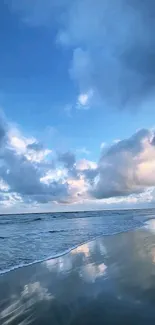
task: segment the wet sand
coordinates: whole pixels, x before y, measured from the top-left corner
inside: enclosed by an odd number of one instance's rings
[[[67,254],[58,258],[49,260],[26,267],[15,270],[0,276],[0,324],[23,325],[31,324],[38,325],[58,324],[65,325],[69,324],[72,325],[129,324],[155,324],[155,235],[148,230],[140,230],[112,236],[106,236],[95,240],[81,246]]]

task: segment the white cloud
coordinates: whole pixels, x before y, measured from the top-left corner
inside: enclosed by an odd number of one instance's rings
[[[0,191],[3,192],[8,192],[9,191],[9,187],[7,183],[2,179],[0,179]]]
[[[121,141],[120,139],[116,139],[112,141],[114,142],[112,143],[116,143],[116,144]]]
[[[93,96],[93,90],[89,90],[88,92],[79,94],[77,104],[77,108],[80,109],[89,109],[91,104],[91,100]]]
[[[48,185],[39,180],[46,175],[47,171],[52,168],[52,161],[47,161],[46,157],[52,150],[42,148],[44,147],[32,138],[27,138],[21,135],[21,133],[16,129],[11,129],[8,123],[2,119],[0,119],[0,138],[1,142],[0,151],[0,167],[1,189],[1,204],[9,205],[20,200],[25,203],[36,202],[44,203],[52,201],[58,201],[60,197],[62,198],[68,196],[67,189],[68,185],[60,180],[53,179]]]
[[[50,293],[49,293],[47,288],[42,287],[40,282],[33,282],[35,283],[30,283],[25,285],[23,290],[21,294],[21,299],[30,299],[29,303],[35,303],[37,301],[49,300],[53,299],[53,298]]]
[[[45,148],[42,147],[37,141],[34,137],[28,138],[24,137],[21,133],[17,128],[10,128],[8,132],[9,146],[16,151],[17,154],[24,154],[25,157],[29,160],[35,162],[40,162],[46,158],[51,152],[52,154],[52,150]]]
[[[138,131],[128,139],[121,140],[107,147],[102,151],[97,163],[87,159],[83,159],[77,160],[75,155],[72,151],[55,153],[55,159],[53,162],[53,156],[49,154],[53,151],[49,148],[44,148],[42,144],[32,137],[26,137],[17,129],[12,129],[8,123],[0,118],[0,203],[1,207],[26,206],[37,207],[43,204],[53,204],[78,206],[77,204],[85,206],[106,206],[121,205],[125,204],[130,205],[148,203],[155,203],[155,131],[142,129]],[[83,151],[85,155],[85,147]]]
[[[27,150],[27,153],[24,155],[26,156],[28,160],[35,162],[39,162],[38,163],[46,159],[47,156],[52,153],[52,150],[46,149],[42,150],[38,151],[40,152],[36,152],[32,150]]]
[[[121,141],[111,146],[104,151],[101,156],[98,167],[98,173],[94,181],[94,187],[93,194],[98,198],[107,198],[121,196],[126,196],[134,193],[138,193],[142,192],[149,187],[155,186],[155,155],[154,134],[152,131],[146,130],[140,130],[131,137],[127,139]]]
[[[36,140],[33,138],[28,138],[24,137],[18,129],[14,127],[10,126],[9,125],[8,133],[9,145],[17,151],[17,153],[21,154],[26,152],[27,146],[28,145],[34,142]]]
[[[86,93],[84,94],[80,94],[78,98],[79,105],[80,104],[84,106],[87,105],[88,101],[89,97],[88,99],[88,94]]]
[[[54,162],[51,156],[47,157],[52,151],[50,149],[46,148],[33,137],[28,138],[22,135],[22,133],[16,128],[12,128],[5,120],[5,124],[1,118],[0,121],[0,157],[1,161],[0,168],[0,198],[1,206],[8,208],[17,204],[22,206],[31,204],[32,207],[50,202],[62,204],[75,203],[87,197],[87,189],[89,185],[86,181],[80,170],[77,170],[76,165],[76,159],[74,154],[70,151],[57,154],[57,158]],[[91,168],[92,162],[89,163],[89,168]]]
[[[106,273],[107,266],[103,263],[102,264],[98,264],[90,263],[91,264],[87,264],[81,268],[80,275],[86,282],[95,282],[97,278],[101,277],[102,276]]]
[[[105,142],[102,142],[100,146],[101,149],[105,148],[106,144]]]
[[[46,174],[40,179],[41,181],[42,182],[46,184],[50,184],[50,182],[55,180],[56,181],[65,180],[67,177],[67,171],[64,167],[63,169],[61,168],[55,168],[57,169],[49,170],[48,170]]]
[[[86,159],[82,159],[78,161],[77,160],[76,166],[77,170],[83,171],[85,170],[92,169],[96,169],[97,167],[97,163]]]
[[[85,200],[89,197],[88,194],[88,186],[86,182],[85,181],[84,177],[80,176],[79,179],[70,178],[67,180],[69,187],[69,194],[70,194],[68,198],[67,203],[72,203],[83,202],[83,200]]]

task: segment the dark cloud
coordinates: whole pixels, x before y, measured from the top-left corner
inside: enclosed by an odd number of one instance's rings
[[[153,138],[151,139],[151,143],[154,147],[155,145],[155,136],[153,136]]]
[[[42,171],[43,172],[42,168],[39,168],[39,165],[34,163],[30,161],[23,155],[19,155],[13,150],[6,149],[1,157],[0,175],[5,182],[9,185],[10,191],[17,193],[22,196],[25,200],[26,198],[33,201],[37,200],[37,201],[41,203],[50,201],[55,200],[59,200],[60,197],[67,196],[67,185],[64,185],[59,182],[51,181],[52,182],[48,185],[41,182],[41,177],[43,177]]]
[[[103,155],[101,156],[100,163],[102,163],[102,162],[105,158],[108,159],[112,157],[113,157],[119,153],[119,156],[121,153],[128,152],[132,154],[132,156],[139,154],[143,149],[143,144],[142,140],[150,137],[150,131],[146,129],[142,129],[140,130],[129,138],[124,140],[120,141],[117,143],[106,149],[103,149]]]
[[[58,161],[64,164],[64,167],[68,169],[72,169],[73,168],[76,161],[75,156],[72,152],[69,151],[61,154],[58,154]]]
[[[34,142],[32,143],[27,145],[27,149],[30,150],[36,151],[37,152],[42,151],[44,149],[42,144],[38,142]]]
[[[96,168],[92,168],[92,169],[90,168],[86,169],[81,172],[82,171],[78,171],[79,176],[80,175],[83,175],[88,182],[92,185],[93,185],[94,181],[94,180],[98,175],[98,171],[99,173],[98,167]]]

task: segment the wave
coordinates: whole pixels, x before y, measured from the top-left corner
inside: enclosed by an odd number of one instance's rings
[[[55,254],[46,258],[41,259],[33,261],[33,262],[28,263],[24,263],[17,265],[14,266],[8,269],[5,269],[0,271],[0,275],[2,275],[9,272],[16,270],[20,268],[26,267],[40,263],[53,259],[55,259],[65,255],[69,253],[75,249],[79,248],[78,247],[91,242],[97,239],[98,238],[110,236],[118,235],[122,233],[127,233],[131,231],[131,232],[137,230],[135,229],[140,229],[144,227],[138,227],[138,226],[136,227],[122,231],[117,231],[112,234],[109,234],[99,235],[91,238],[91,240],[89,240],[82,242],[77,245],[75,245],[57,254]]]
[[[53,233],[58,233],[67,232],[65,230],[49,230],[48,233],[55,234]]]
[[[64,229],[60,230],[54,230],[44,231],[40,231],[39,235],[40,234],[41,235],[42,234],[46,235],[44,234],[54,234],[67,232],[67,230],[62,230]],[[11,235],[10,237],[4,236],[0,236],[0,240],[8,239],[12,237]],[[27,234],[25,231],[24,235],[27,236],[29,236],[30,235],[29,231]]]
[[[41,221],[43,219],[39,217],[40,218],[36,218],[31,221],[32,222],[37,221]]]
[[[32,219],[28,220],[22,220],[22,219],[17,221],[17,220],[4,221],[0,221],[0,225],[5,225],[20,224],[27,224],[33,222],[42,221],[42,218],[39,217],[34,219],[30,220]]]

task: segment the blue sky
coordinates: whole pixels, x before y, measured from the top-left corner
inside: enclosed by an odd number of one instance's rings
[[[3,155],[0,172],[1,192],[1,212],[20,211],[36,211],[65,210],[151,206],[154,204],[154,187],[155,183],[151,176],[154,172],[154,118],[155,114],[154,105],[154,88],[155,84],[154,71],[155,62],[154,58],[155,44],[153,32],[154,23],[150,17],[150,11],[155,14],[155,5],[151,2],[144,2],[128,0],[110,1],[75,0],[73,4],[71,0],[42,0],[36,1],[2,0],[0,4],[0,91],[1,127],[4,139],[1,148]],[[33,168],[36,174],[35,180],[23,184],[23,188],[17,185],[21,173],[25,171],[23,160],[31,174]],[[15,159],[15,168],[11,167],[8,158],[8,150]],[[71,153],[74,157],[73,163],[66,167],[66,159],[70,160]],[[110,150],[117,151],[111,159],[109,154]],[[29,148],[29,144],[35,143],[41,146]],[[137,151],[130,146],[133,138]],[[53,195],[53,186],[59,193]],[[124,155],[132,156],[128,160],[124,159]],[[125,141],[130,145],[124,148]],[[123,172],[118,168],[122,166]],[[106,190],[107,186],[112,191]],[[136,168],[137,173],[133,176]],[[130,180],[129,175],[133,174]],[[27,175],[27,179],[32,176]],[[118,155],[120,160],[118,164]]]

